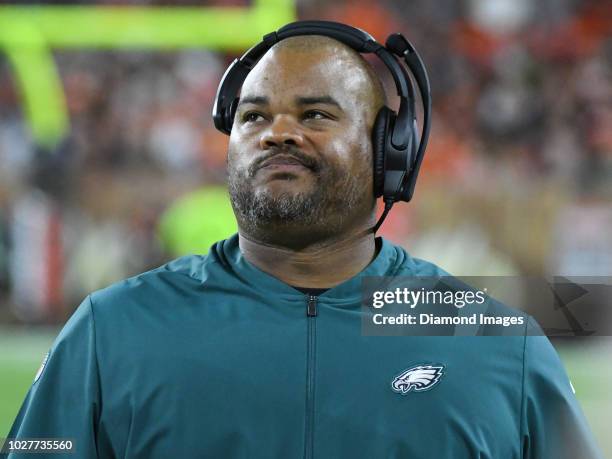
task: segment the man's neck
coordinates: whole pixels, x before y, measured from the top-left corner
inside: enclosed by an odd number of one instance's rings
[[[331,240],[321,241],[298,251],[285,247],[272,245],[251,239],[248,235],[239,233],[239,241],[240,249],[247,261],[251,263],[263,271],[292,286],[316,288],[331,288],[354,276],[364,269],[376,257],[375,236],[372,232],[363,232],[356,234],[349,234],[344,237]]]

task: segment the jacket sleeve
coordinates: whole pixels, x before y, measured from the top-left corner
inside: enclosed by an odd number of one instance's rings
[[[521,424],[522,455],[523,459],[576,459],[604,459],[602,455],[576,398],[570,381],[554,348],[535,321],[530,319],[528,325],[528,331],[525,338]]]
[[[10,431],[7,439],[24,439],[28,438],[45,439],[64,439],[73,441],[73,452],[64,454],[36,454],[37,457],[68,458],[96,458],[96,435],[100,406],[100,397],[93,314],[91,299],[87,297],[68,321],[54,342],[25,399]],[[7,457],[11,459],[31,457],[31,454],[11,452]]]

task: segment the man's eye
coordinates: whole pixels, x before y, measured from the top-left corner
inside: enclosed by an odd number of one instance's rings
[[[304,115],[305,120],[306,119],[319,120],[327,119],[329,118],[326,114],[320,111],[316,110],[310,110],[312,111],[307,111]]]
[[[242,121],[246,123],[249,122],[255,122],[259,121],[263,119],[263,117],[261,114],[254,112],[248,112],[242,117]]]

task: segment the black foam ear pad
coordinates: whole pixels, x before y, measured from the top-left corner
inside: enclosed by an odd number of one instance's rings
[[[375,197],[379,197],[383,195],[384,185],[384,179],[385,173],[384,169],[385,163],[385,152],[386,138],[388,130],[389,118],[392,114],[392,110],[385,106],[380,109],[375,120],[372,131],[373,158],[374,188]]]
[[[234,119],[239,101],[239,97],[236,97],[232,102],[228,108],[226,114],[225,122],[226,126],[228,132],[230,132],[232,128]]]

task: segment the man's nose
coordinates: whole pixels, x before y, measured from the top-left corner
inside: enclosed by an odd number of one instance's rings
[[[267,130],[263,134],[260,140],[260,147],[264,150],[274,147],[295,146],[299,148],[303,146],[303,137],[296,123],[285,116],[280,116],[275,119]]]

